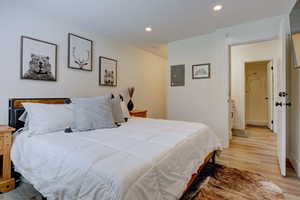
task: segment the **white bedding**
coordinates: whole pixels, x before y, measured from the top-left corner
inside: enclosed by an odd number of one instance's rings
[[[211,130],[204,124],[140,118],[133,118],[127,123],[118,128],[68,134],[61,132],[51,134],[28,137],[23,133],[15,136],[14,140],[11,155],[17,171],[32,183],[37,190],[50,200],[176,200],[181,196],[191,176],[203,162],[208,153],[221,148],[220,142]]]

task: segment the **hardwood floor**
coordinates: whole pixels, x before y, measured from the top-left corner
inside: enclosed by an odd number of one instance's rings
[[[246,131],[250,133],[250,138],[233,137],[230,144],[230,148],[224,150],[221,155],[218,159],[218,163],[225,165],[229,167],[233,167],[244,170],[247,170],[261,174],[268,178],[281,187],[285,194],[286,200],[300,200],[300,179],[296,175],[294,171],[289,164],[287,171],[288,175],[287,177],[283,177],[280,175],[279,166],[277,158],[277,141],[276,134],[272,133],[269,129],[264,128],[252,127],[248,127]]]

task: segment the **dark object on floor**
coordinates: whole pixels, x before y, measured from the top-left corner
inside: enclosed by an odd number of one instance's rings
[[[209,164],[203,171],[203,172],[194,182],[190,188],[183,196],[180,200],[247,200],[283,200],[284,196],[280,188],[276,185],[262,176],[258,174],[247,171],[244,171],[233,168],[226,167],[221,165],[215,165]]]
[[[240,137],[249,138],[250,134],[245,130],[237,129],[232,129],[232,135],[238,137]]]

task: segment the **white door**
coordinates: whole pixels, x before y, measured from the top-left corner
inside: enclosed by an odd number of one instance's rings
[[[229,125],[228,123],[229,131],[228,129],[229,134],[229,138],[231,141],[232,137],[233,120],[234,115],[233,117],[233,111],[232,106],[233,108],[233,103],[231,95],[231,46],[228,46],[228,56],[229,60],[228,58],[229,69],[228,73],[229,77],[228,82],[228,112],[229,110],[228,115],[228,117],[229,121],[228,119]]]
[[[277,134],[278,148],[278,155],[281,174],[283,176],[287,175],[286,174],[286,123],[286,105],[285,107],[286,101],[286,91],[285,87],[286,85],[284,79],[285,81],[285,73],[283,69],[279,66],[278,72],[277,75],[277,91],[275,94],[275,110],[276,114],[275,129],[275,133]]]
[[[266,63],[252,62],[254,63],[246,63],[245,66],[246,84],[245,82],[246,94],[246,113],[245,111],[246,124],[253,125],[259,125],[268,126],[268,101],[267,96],[268,98],[267,75],[267,68]]]
[[[272,130],[273,130],[273,113],[274,107],[273,109],[274,102],[273,89],[273,61],[270,61],[267,66],[267,99],[266,97],[267,104],[268,110],[267,108],[268,116],[268,128]]]
[[[287,88],[286,78],[287,74],[287,50],[286,33],[283,25],[282,24],[279,42],[279,58],[280,58],[274,67],[276,68],[275,83],[276,88],[275,93],[275,114],[274,112],[276,118],[275,123],[275,133],[277,134],[278,142],[278,158],[280,167],[280,171],[282,176],[286,176],[286,144],[287,138],[286,140],[287,134],[287,97],[288,93]]]

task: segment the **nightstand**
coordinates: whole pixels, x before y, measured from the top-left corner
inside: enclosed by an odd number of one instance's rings
[[[0,125],[0,163],[2,166],[0,169],[2,169],[2,171],[0,175],[0,192],[8,192],[14,189],[15,189],[15,181],[13,177],[12,179],[11,173],[12,169],[11,168],[11,162],[10,153],[12,142],[12,132],[16,130],[13,127],[5,126]]]
[[[138,117],[145,118],[147,117],[147,110],[132,110],[134,111],[130,111],[130,115],[134,117]]]

